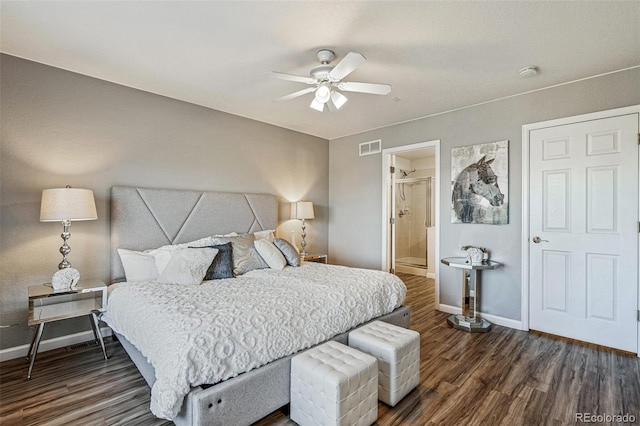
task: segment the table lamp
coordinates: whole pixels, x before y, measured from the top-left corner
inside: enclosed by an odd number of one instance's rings
[[[314,219],[314,213],[313,202],[299,201],[291,204],[291,218],[298,219],[302,220],[302,235],[301,233],[302,241],[301,245],[302,249],[301,256],[308,256],[309,254],[306,250],[306,234],[305,232],[306,228],[305,219]]]
[[[68,186],[64,188],[45,189],[42,192],[40,218],[40,222],[51,222],[58,221],[62,222],[63,228],[63,232],[61,235],[63,242],[60,252],[63,256],[62,262],[58,266],[59,270],[72,267],[66,257],[70,252],[70,248],[67,243],[70,236],[69,228],[72,221],[93,220],[97,219],[96,207],[92,190],[72,188]]]

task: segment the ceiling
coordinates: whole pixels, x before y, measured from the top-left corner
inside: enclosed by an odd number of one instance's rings
[[[298,1],[235,1],[167,2],[1,1],[1,52],[105,80],[328,139],[332,139],[522,93],[640,65],[640,1],[569,2],[514,1],[510,2]],[[305,84],[268,78],[270,70],[305,76],[316,63],[315,52],[322,47],[335,50],[337,61],[350,51],[362,53],[368,60],[344,80],[392,84],[392,92],[386,96],[346,93],[350,101],[338,112],[317,112],[309,107],[313,94],[285,102],[273,102],[275,98],[306,88]],[[542,71],[534,78],[519,79],[518,70],[534,63]]]

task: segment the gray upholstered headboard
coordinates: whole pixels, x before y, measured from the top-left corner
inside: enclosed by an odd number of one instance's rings
[[[276,229],[278,222],[278,210],[277,197],[273,195],[193,191],[189,190],[157,189],[116,186],[111,189],[111,283],[124,280],[124,271],[116,249],[123,248],[134,250],[142,250],[154,248],[169,244],[177,244],[192,241],[207,236],[232,232],[244,233],[263,230]]]

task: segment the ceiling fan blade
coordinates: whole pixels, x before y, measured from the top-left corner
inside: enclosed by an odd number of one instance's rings
[[[332,104],[338,111],[348,100],[348,98],[339,92],[335,90],[332,93],[331,98]]]
[[[353,82],[342,82],[338,84],[338,89],[345,91],[367,93],[369,94],[386,95],[391,92],[391,86],[386,84],[367,83]]]
[[[353,52],[349,52],[333,69],[329,74],[330,79],[334,81],[338,81],[345,77],[366,61],[366,58],[362,55],[358,53]]]
[[[276,72],[270,72],[270,77],[284,80],[300,82],[308,84],[315,84],[317,83],[315,79],[310,77],[298,76],[284,73]]]
[[[315,91],[316,89],[315,87],[311,87],[280,97],[273,100],[277,102],[290,100],[308,93]]]

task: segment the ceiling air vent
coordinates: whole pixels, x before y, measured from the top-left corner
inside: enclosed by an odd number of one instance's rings
[[[373,140],[375,141],[364,142],[359,144],[359,156],[363,156],[368,155],[379,153],[381,152],[381,140]]]

